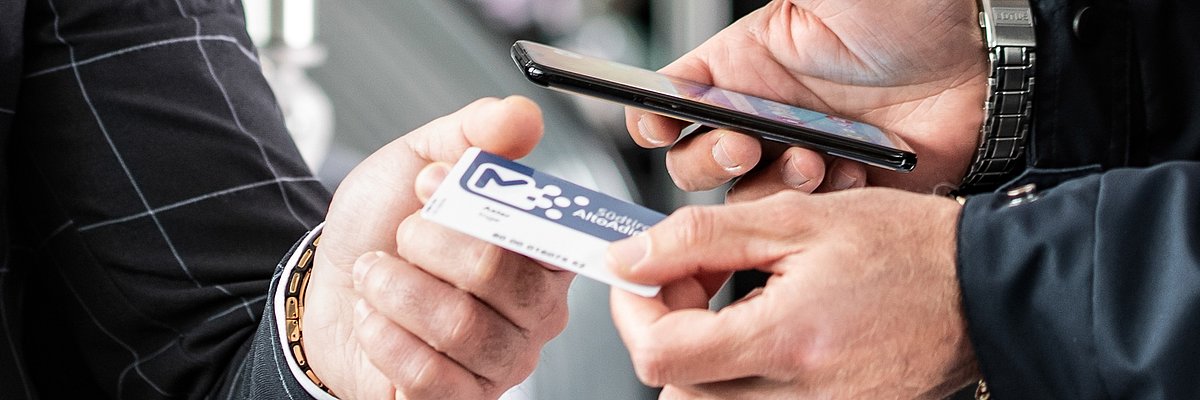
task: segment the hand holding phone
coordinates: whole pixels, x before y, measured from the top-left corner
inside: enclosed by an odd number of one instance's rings
[[[871,125],[662,74],[610,61],[582,55],[534,42],[518,41],[512,46],[512,57],[530,81],[549,88],[597,97],[671,117],[744,133],[770,141],[803,147],[894,171],[907,172],[915,168],[917,157],[900,138]]]

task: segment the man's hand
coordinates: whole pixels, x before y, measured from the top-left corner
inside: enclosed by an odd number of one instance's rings
[[[954,257],[959,204],[949,199],[885,189],[863,189],[811,196],[793,191],[732,205],[684,208],[641,235],[613,244],[608,253],[610,266],[621,276],[637,282],[666,285],[658,298],[649,299],[614,290],[611,297],[614,322],[631,353],[639,379],[652,386],[666,386],[662,398],[839,398],[944,398],[978,376],[961,309]],[[772,274],[765,288],[715,313],[707,309],[708,298],[729,271],[755,268]]]
[[[907,176],[839,159],[826,168],[826,159],[813,151],[792,147],[771,164],[741,180],[730,200],[754,199],[780,190],[823,191],[874,185],[896,187],[925,193],[944,192],[960,183],[978,140],[982,120],[987,70],[974,2],[907,0],[876,2],[851,0],[777,0],[732,25],[660,72],[873,124],[904,138],[919,156],[917,168]],[[668,154],[668,168],[677,185],[686,190],[709,189],[749,172],[759,163],[763,153],[756,139],[726,130],[716,130],[682,140]],[[675,141],[685,123],[637,110],[627,111],[627,126],[636,142],[645,147],[664,147]]]
[[[344,180],[334,197],[318,251],[303,318],[304,343],[314,372],[342,398],[468,399],[495,398],[527,377],[534,369],[541,347],[564,328],[567,319],[566,294],[572,275],[547,269],[526,258],[426,221],[417,214],[450,167],[470,145],[514,159],[528,154],[542,137],[541,111],[525,98],[483,99],[404,136],[371,155]]]

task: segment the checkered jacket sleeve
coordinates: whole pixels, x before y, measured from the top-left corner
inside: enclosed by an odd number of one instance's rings
[[[20,80],[0,82],[0,104],[10,122],[0,127],[4,139],[7,213],[4,230],[11,236],[0,310],[7,310],[1,358],[17,366],[0,375],[0,398],[72,398],[82,394],[104,398],[308,398],[286,366],[270,310],[272,279],[291,245],[322,220],[330,197],[302,161],[286,131],[279,108],[264,79],[245,28],[240,1],[19,0],[0,8],[0,24],[18,23],[20,41],[0,37],[0,53],[20,47]],[[1,15],[15,9],[24,15]]]

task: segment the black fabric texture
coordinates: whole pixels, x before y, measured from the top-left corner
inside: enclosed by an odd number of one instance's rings
[[[0,138],[4,147],[0,248],[4,255],[0,280],[0,399],[51,398],[306,398],[281,357],[281,345],[269,309],[271,280],[291,246],[323,218],[330,196],[305,165],[290,138],[246,31],[240,1],[17,0],[0,2]]]

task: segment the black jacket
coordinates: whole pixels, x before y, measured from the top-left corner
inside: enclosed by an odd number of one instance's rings
[[[270,308],[268,289],[276,266],[294,242],[323,218],[329,196],[303,163],[285,129],[280,112],[262,76],[237,1],[0,0],[0,256],[0,399],[49,398],[307,398],[285,365]]]
[[[1018,204],[1002,192],[969,198],[959,227],[959,271],[969,331],[984,373],[997,399],[1200,399],[1200,236],[1200,33],[1200,2],[1181,0],[1034,0],[1038,39],[1034,129],[1029,148],[1029,170],[1009,187],[1035,182],[1037,190]]]

